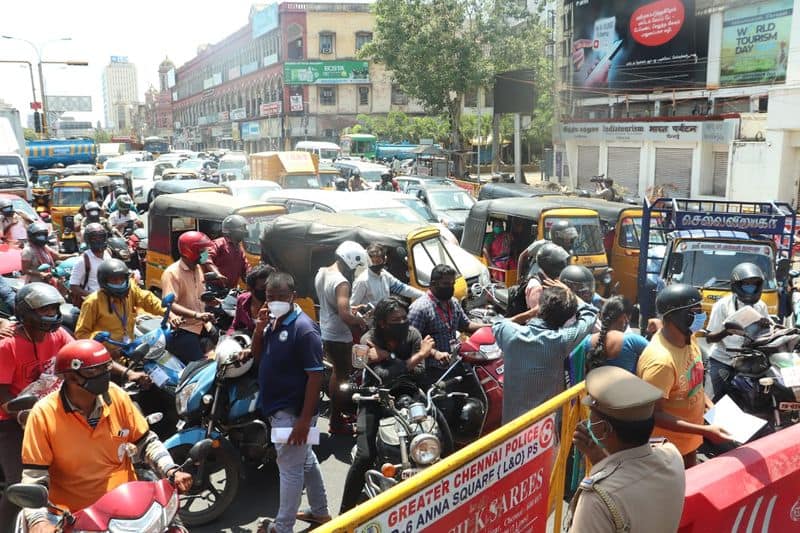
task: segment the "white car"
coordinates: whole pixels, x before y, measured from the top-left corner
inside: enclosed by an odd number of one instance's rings
[[[167,161],[149,161],[132,163],[126,166],[126,170],[130,171],[133,183],[134,193],[134,201],[137,207],[142,206],[144,209],[153,199],[153,186],[160,178],[162,171],[168,168],[174,168],[173,162]]]

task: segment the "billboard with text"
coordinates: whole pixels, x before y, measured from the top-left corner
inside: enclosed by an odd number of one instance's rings
[[[654,87],[679,88],[705,85],[707,41],[697,36],[694,0],[573,0],[574,29],[570,52],[573,66],[573,85],[578,90],[602,92],[607,89],[621,92]]]

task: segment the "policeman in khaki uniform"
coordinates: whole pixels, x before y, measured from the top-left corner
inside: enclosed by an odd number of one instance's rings
[[[684,502],[685,480],[683,459],[675,446],[665,442],[653,443],[649,441],[654,425],[654,405],[662,395],[660,390],[621,368],[605,366],[590,371],[586,377],[587,398],[582,402],[590,407],[590,419],[578,425],[573,437],[574,445],[593,463],[589,476],[584,479],[570,505],[571,521],[569,533],[673,533],[677,530]]]

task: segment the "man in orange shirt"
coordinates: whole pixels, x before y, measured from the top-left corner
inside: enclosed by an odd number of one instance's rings
[[[663,396],[656,404],[654,437],[665,437],[676,446],[683,457],[685,468],[696,465],[696,451],[706,437],[715,444],[730,441],[730,435],[718,426],[704,425],[703,417],[705,410],[711,403],[704,391],[704,369],[700,349],[692,335],[704,327],[706,316],[701,307],[702,297],[697,289],[685,284],[675,283],[668,286],[657,295],[656,302],[657,311],[662,316],[663,326],[640,356],[637,367],[639,377],[660,389]]]
[[[111,357],[106,348],[97,341],[85,339],[68,343],[55,355],[55,372],[64,378],[64,385],[44,398],[34,406],[27,420],[22,448],[23,482],[43,484],[49,486],[49,500],[57,506],[76,511],[91,505],[108,492],[125,483],[137,480],[132,464],[141,457],[157,474],[165,477],[173,474],[178,491],[185,492],[192,487],[192,475],[180,471],[156,435],[150,431],[147,422],[122,389],[110,383]],[[30,533],[49,533],[53,531],[46,509],[26,509],[25,516]]]

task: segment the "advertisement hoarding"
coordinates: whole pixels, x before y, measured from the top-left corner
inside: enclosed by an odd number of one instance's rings
[[[258,121],[253,121],[251,122],[245,122],[241,124],[241,136],[243,140],[255,140],[260,138],[260,125]]]
[[[282,102],[276,101],[277,102],[262,103],[259,107],[259,112],[260,116],[272,116],[281,114],[282,110]]]
[[[769,83],[785,81],[790,39],[793,8],[793,0],[775,0],[725,10],[723,17],[720,81],[722,85]]]
[[[369,81],[369,65],[367,61],[337,60],[329,61],[284,62],[284,83],[289,85],[310,84],[329,84],[362,83]]]
[[[246,109],[244,108],[237,108],[232,110],[231,110],[229,114],[231,120],[241,120],[245,118],[246,116]]]
[[[278,5],[276,3],[265,6],[260,9],[253,8],[251,12],[251,20],[252,38],[255,39],[278,27]]]
[[[577,90],[610,89],[622,91],[656,87],[675,87],[704,85],[706,68],[707,40],[696,39],[695,0],[576,0],[572,2],[574,26],[572,46],[573,84]]]
[[[46,106],[48,110],[53,111],[76,112],[92,112],[91,96],[72,96],[46,95]]]

